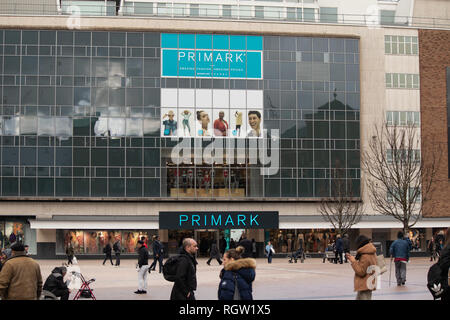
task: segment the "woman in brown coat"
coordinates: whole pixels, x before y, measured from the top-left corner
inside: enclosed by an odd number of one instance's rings
[[[369,238],[361,234],[356,240],[357,246],[357,255],[354,257],[347,253],[347,258],[351,263],[352,268],[355,272],[354,283],[354,291],[357,291],[356,300],[371,300],[372,296],[372,291],[376,289],[377,274],[375,271],[377,268],[376,249]]]

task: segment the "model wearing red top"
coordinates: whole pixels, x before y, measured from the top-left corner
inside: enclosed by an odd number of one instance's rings
[[[217,136],[227,136],[227,132],[229,127],[227,121],[224,120],[224,113],[225,112],[221,111],[219,113],[219,119],[216,119],[214,122],[214,134]]]

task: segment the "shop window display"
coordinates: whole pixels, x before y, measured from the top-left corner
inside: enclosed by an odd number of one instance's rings
[[[324,252],[325,248],[335,239],[336,233],[331,229],[275,229],[269,231],[270,239],[265,239],[271,241],[274,248],[277,253],[289,253],[297,250],[300,246],[302,244],[306,253],[317,253]]]
[[[3,222],[0,224],[1,228],[1,231],[0,229],[2,241],[1,242],[1,247],[4,248],[11,246],[14,242],[18,242],[25,243],[24,226],[25,225],[21,222]]]
[[[58,230],[58,233],[63,233],[63,238],[64,248],[58,248],[58,253],[64,253],[70,241],[76,254],[103,254],[103,249],[108,242],[113,243],[118,239],[122,245],[122,253],[135,253],[138,239],[146,238],[144,240],[149,247],[151,246],[150,239],[152,235],[157,233],[157,231],[116,231],[106,230],[98,231],[88,230],[84,231],[70,230]]]

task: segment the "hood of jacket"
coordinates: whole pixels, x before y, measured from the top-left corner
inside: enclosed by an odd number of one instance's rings
[[[231,261],[223,268],[227,271],[237,271],[241,269],[248,268],[255,269],[256,267],[256,260],[252,258],[242,258],[240,259],[232,261]]]
[[[52,275],[56,278],[63,277],[61,270],[59,267],[55,267],[52,271]]]
[[[357,254],[359,255],[366,254],[374,254],[376,253],[376,249],[374,245],[371,243],[369,243],[365,245],[357,250]]]

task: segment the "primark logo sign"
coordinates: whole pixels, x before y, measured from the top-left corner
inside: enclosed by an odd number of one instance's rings
[[[159,212],[159,228],[162,229],[277,229],[279,225],[278,212],[265,211],[265,212],[231,211],[233,212],[197,212]]]
[[[257,79],[262,79],[263,75],[263,38],[259,36],[229,35],[193,34],[163,34],[161,36],[161,77],[186,77],[209,78]]]

